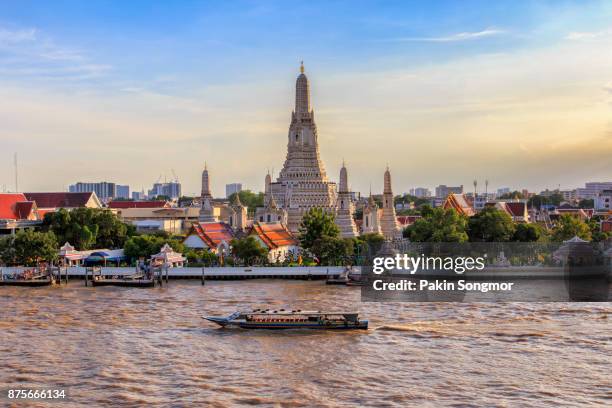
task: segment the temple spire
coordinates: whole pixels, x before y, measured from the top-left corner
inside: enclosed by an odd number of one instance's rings
[[[296,84],[296,98],[295,113],[300,114],[309,113],[311,109],[310,108],[310,94],[309,83],[308,79],[304,73],[304,66],[302,61],[300,68],[300,74],[297,79]]]

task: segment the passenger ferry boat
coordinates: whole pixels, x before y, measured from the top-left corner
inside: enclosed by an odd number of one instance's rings
[[[368,320],[360,320],[357,312],[329,312],[294,310],[288,311],[283,309],[277,310],[265,310],[257,309],[250,312],[236,312],[227,317],[205,317],[203,318],[224,327],[235,327],[247,329],[326,329],[330,330],[347,329],[368,329]]]

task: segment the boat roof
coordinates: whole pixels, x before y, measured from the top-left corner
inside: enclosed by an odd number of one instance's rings
[[[296,315],[294,314],[307,315],[358,315],[358,312],[330,312],[307,310],[259,310],[255,309],[257,310],[245,312],[241,312],[241,314],[256,315]]]

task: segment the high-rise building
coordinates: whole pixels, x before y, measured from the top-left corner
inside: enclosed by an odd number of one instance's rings
[[[115,183],[107,182],[85,183],[81,182],[77,182],[76,184],[69,186],[69,192],[95,192],[99,199],[104,202],[111,200],[117,197],[117,187]]]
[[[431,192],[429,189],[422,187],[419,187],[415,188],[411,188],[409,192],[409,194],[418,198],[424,198],[431,197]]]
[[[181,184],[178,182],[166,182],[162,183],[154,183],[152,189],[149,190],[148,195],[150,198],[154,198],[158,196],[166,196],[172,199],[179,198],[181,195]]]
[[[505,194],[510,193],[510,188],[508,187],[497,188],[497,195],[500,196]]]
[[[229,184],[226,184],[225,188],[226,194],[226,198],[228,198],[233,194],[242,191],[242,184],[240,183],[233,183]]]
[[[438,198],[442,199],[446,199],[449,194],[463,194],[463,185],[455,187],[452,187],[444,185],[439,185],[435,190],[435,197]]]
[[[117,185],[116,188],[116,198],[130,199],[130,189],[128,185]]]
[[[584,188],[577,188],[576,193],[577,199],[596,199],[601,192],[605,190],[612,190],[612,182],[586,182]]]
[[[330,212],[335,212],[336,194],[336,184],[329,181],[323,164],[320,158],[317,129],[314,117],[314,112],[311,108],[309,82],[304,72],[303,63],[300,68],[301,72],[296,81],[296,88],[295,109],[292,113],[288,134],[288,143],[286,159],[277,180],[270,185],[272,195],[276,203],[288,212],[288,229],[293,232],[297,232],[301,222],[303,214],[313,207],[318,207]]]

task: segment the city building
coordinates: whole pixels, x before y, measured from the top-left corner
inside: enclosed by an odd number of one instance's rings
[[[268,249],[268,258],[269,262],[283,262],[287,259],[296,259],[299,249],[299,242],[291,232],[282,223],[265,223],[255,222],[250,230],[249,235],[254,237],[262,246]]]
[[[226,198],[228,198],[233,194],[242,191],[242,184],[240,183],[233,183],[229,184],[226,184],[225,188],[226,194]]]
[[[347,170],[345,164],[343,163],[340,173],[340,177],[337,202],[336,205],[335,222],[339,228],[341,238],[353,238],[357,236],[358,232],[353,216],[355,210],[355,206],[353,202],[352,197],[349,191]]]
[[[497,188],[497,196],[501,196],[505,194],[507,194],[511,192],[511,189],[508,187]]]
[[[303,63],[300,68],[301,72],[296,81],[295,109],[292,113],[288,134],[288,143],[286,159],[282,169],[276,181],[271,183],[271,194],[279,207],[286,210],[288,214],[288,229],[294,233],[298,231],[304,213],[314,207],[318,207],[330,212],[335,212],[336,194],[336,184],[329,181],[323,164],[320,158],[317,128],[315,123],[314,112],[311,108],[309,82],[304,72]]]
[[[600,193],[604,190],[612,190],[612,181],[610,182],[589,182],[585,183],[585,188],[576,188],[576,195],[578,200],[587,199],[596,199]]]
[[[435,188],[435,197],[444,200],[448,197],[449,194],[463,194],[463,185],[455,187],[451,187],[444,185],[439,185],[439,186]]]
[[[612,210],[612,189],[607,189],[601,191],[595,199],[594,204],[595,202],[595,211],[608,211]]]
[[[133,193],[132,191],[131,198],[136,201],[143,200],[146,198],[146,194],[145,194],[144,190],[140,192],[134,191]]]
[[[164,231],[175,234],[183,234],[188,233],[191,229],[193,224],[199,220],[200,211],[200,207],[169,207],[167,203],[162,201],[158,202],[150,202],[114,201],[116,207],[112,209],[122,221],[133,224],[140,232],[149,232]],[[135,206],[123,206],[123,203],[139,204]],[[139,206],[140,203],[145,203],[144,206]],[[154,205],[154,203],[159,203],[159,205]]]
[[[148,192],[148,197],[153,199],[159,196],[165,196],[171,199],[178,199],[181,195],[181,184],[177,181],[172,181],[168,182],[159,183],[161,182],[154,183],[152,187]]]
[[[411,188],[409,192],[409,194],[418,198],[426,198],[431,197],[431,192],[432,191],[427,188],[422,187],[419,187],[415,188]]]
[[[578,197],[577,192],[574,188],[574,190],[561,190],[559,193],[563,196],[563,200],[567,202],[573,202],[578,201]]]
[[[129,199],[130,197],[130,187],[127,185],[116,185],[116,198]]]
[[[145,208],[168,208],[172,206],[166,201],[161,200],[153,201],[125,201],[119,200],[121,201],[112,201],[108,204],[108,208],[115,209]]]
[[[115,183],[109,182],[102,182],[88,183],[78,182],[75,184],[69,186],[69,192],[76,193],[95,192],[97,197],[103,202],[106,202],[116,197],[117,195],[117,187]]]

